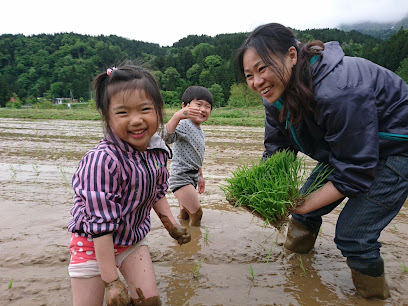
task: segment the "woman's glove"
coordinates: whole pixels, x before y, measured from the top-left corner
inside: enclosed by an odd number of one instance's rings
[[[119,278],[117,278],[117,279],[109,283],[104,282],[105,286],[106,294],[105,298],[106,304],[108,306],[113,306],[128,305],[131,303],[131,299],[128,294],[128,290],[126,286],[121,282]]]
[[[183,227],[185,226],[178,225],[174,225],[172,224],[168,231],[171,237],[178,241],[179,245],[181,245],[190,242],[191,238],[191,235],[187,228]]]

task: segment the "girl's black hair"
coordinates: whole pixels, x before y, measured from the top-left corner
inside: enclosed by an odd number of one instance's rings
[[[213,98],[211,93],[207,88],[200,86],[191,86],[187,88],[183,94],[182,98],[182,102],[186,105],[188,104],[195,99],[198,100],[203,100],[207,102],[211,105],[211,110],[213,107]]]
[[[105,125],[105,132],[110,132],[109,119],[109,106],[111,97],[119,92],[130,92],[134,90],[142,90],[146,95],[153,102],[160,126],[163,125],[163,101],[158,84],[154,76],[144,67],[131,64],[124,64],[116,68],[108,69],[111,72],[103,72],[96,76],[92,83],[95,91],[95,95],[96,107],[101,114]]]
[[[284,101],[282,110],[280,114],[280,121],[282,122],[286,119],[286,115],[289,110],[291,123],[295,124],[302,120],[303,113],[315,114],[315,103],[313,89],[312,76],[310,66],[310,60],[312,56],[320,54],[324,50],[324,46],[322,42],[317,40],[310,42],[304,46],[297,40],[292,30],[278,23],[269,23],[258,27],[252,32],[243,44],[237,51],[236,56],[239,70],[242,74],[244,70],[243,63],[243,58],[244,54],[248,49],[252,49],[256,51],[264,63],[278,75],[283,81],[286,71],[282,71],[279,67],[285,67],[284,65],[278,65],[272,56],[275,56],[283,64],[285,57],[292,46],[296,49],[298,57],[297,63],[293,68],[290,80],[287,82],[285,91],[282,97]]]

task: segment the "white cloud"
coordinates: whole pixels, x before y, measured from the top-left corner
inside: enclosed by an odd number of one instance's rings
[[[262,23],[278,22],[296,29],[319,28],[335,27],[342,23],[367,21],[386,22],[398,20],[407,15],[408,11],[408,0],[330,0],[313,3],[301,0],[283,1],[269,0],[247,1],[220,1],[212,0],[202,1],[175,0],[171,1],[165,0],[148,1],[122,0],[111,1],[103,0],[72,0],[68,1],[36,0],[12,0],[2,2],[2,17],[0,21],[0,34],[8,33],[13,34],[21,33],[25,35],[44,33],[50,34],[64,32],[72,32],[93,35],[108,35],[112,34],[136,40],[157,43],[161,45],[171,45],[178,40],[191,34],[199,35],[203,34],[213,36],[223,33],[249,32]]]

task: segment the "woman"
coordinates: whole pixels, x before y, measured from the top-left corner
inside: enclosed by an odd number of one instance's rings
[[[364,297],[385,299],[390,296],[384,273],[384,263],[380,253],[381,244],[377,241],[381,232],[399,212],[408,195],[408,85],[394,73],[365,59],[345,56],[338,42],[325,43],[314,41],[304,46],[297,41],[291,30],[279,24],[273,23],[257,27],[237,52],[238,63],[250,88],[261,94],[266,112],[265,147],[267,157],[278,150],[287,149],[302,152],[322,164],[331,166],[333,170],[322,188],[309,195],[302,206],[295,210],[289,224],[285,248],[298,253],[308,253],[313,247],[322,222],[322,216],[330,212],[347,197],[348,201],[339,216],[336,227],[335,242],[351,269],[353,282],[358,292]],[[309,177],[302,190],[306,190],[316,177],[318,171]]]

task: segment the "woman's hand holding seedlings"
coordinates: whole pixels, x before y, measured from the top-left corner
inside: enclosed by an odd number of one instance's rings
[[[316,210],[327,205],[336,201],[340,199],[345,197],[336,189],[331,181],[329,181],[321,188],[313,192],[307,196],[303,204],[297,208],[291,213],[296,214],[305,214]]]
[[[131,299],[128,294],[128,290],[126,286],[121,282],[119,278],[117,278],[117,279],[109,283],[105,283],[106,295],[105,299],[106,303],[107,306],[129,305],[131,301]]]

